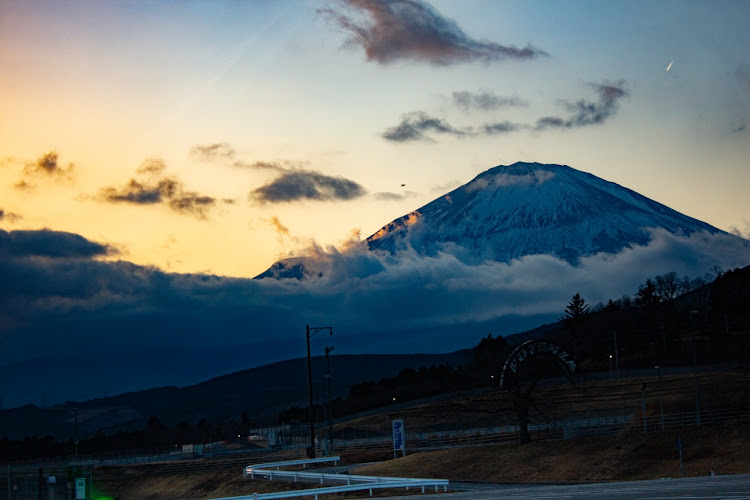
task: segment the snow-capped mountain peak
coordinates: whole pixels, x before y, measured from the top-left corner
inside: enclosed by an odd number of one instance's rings
[[[395,253],[408,247],[427,255],[459,248],[465,259],[507,261],[527,255],[548,254],[573,262],[581,257],[601,252],[614,253],[634,244],[646,244],[650,239],[650,229],[663,229],[674,234],[687,235],[702,231],[712,233],[721,232],[717,228],[682,214],[626,188],[567,166],[521,162],[506,166],[498,166],[484,172],[469,182],[411,213],[388,224],[367,240],[370,249]]]
[[[715,227],[685,215],[622,186],[564,165],[519,162],[511,165],[494,167],[480,174],[466,184],[387,224],[366,240],[367,247],[373,254],[384,253],[394,256],[406,250],[425,256],[435,256],[441,253],[452,254],[466,264],[478,264],[489,261],[506,262],[529,255],[551,255],[575,265],[581,257],[602,253],[614,254],[629,246],[649,244],[654,230],[666,231],[674,235],[687,236],[700,232],[714,234],[723,232]],[[302,278],[325,275],[325,266],[302,257],[279,261],[257,278]]]

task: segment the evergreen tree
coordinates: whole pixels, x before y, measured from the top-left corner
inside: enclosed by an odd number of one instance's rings
[[[644,285],[641,286],[636,294],[635,299],[636,305],[646,307],[659,303],[659,297],[657,294],[657,289],[655,283],[649,278]]]
[[[617,311],[621,308],[619,303],[614,301],[610,298],[607,303],[604,305],[603,310],[609,312],[613,311]]]
[[[564,315],[561,319],[563,326],[567,329],[569,336],[569,342],[573,351],[574,360],[577,362],[577,346],[580,340],[580,331],[583,323],[589,312],[589,307],[577,292],[566,307]]]
[[[578,329],[589,312],[590,309],[583,298],[577,292],[566,307],[564,315],[561,319],[565,327],[572,329]]]

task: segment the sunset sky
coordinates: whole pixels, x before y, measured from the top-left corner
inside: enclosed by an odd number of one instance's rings
[[[50,229],[75,233],[120,250],[113,258],[176,272],[205,272],[238,277],[255,277],[279,258],[300,253],[312,244],[339,246],[358,234],[364,239],[390,221],[421,206],[495,165],[526,161],[566,164],[622,185],[719,228],[747,235],[750,230],[750,4],[746,1],[452,1],[413,2],[339,1],[229,1],[143,2],[0,0],[0,229]]]

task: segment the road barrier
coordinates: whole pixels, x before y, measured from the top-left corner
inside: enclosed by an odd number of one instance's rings
[[[289,470],[280,470],[281,467],[300,465],[305,467],[309,464],[332,462],[336,463],[340,460],[340,456],[312,459],[285,461],[251,465],[244,468],[242,476],[254,478],[258,476],[271,480],[290,480],[296,483],[300,481],[315,482],[322,484],[326,482],[346,482],[345,485],[279,492],[220,498],[215,500],[265,500],[306,496],[313,496],[318,500],[318,495],[367,490],[371,497],[374,489],[393,488],[420,488],[424,494],[427,487],[433,487],[438,492],[441,486],[445,492],[450,481],[443,479],[429,479],[371,476],[308,472]]]

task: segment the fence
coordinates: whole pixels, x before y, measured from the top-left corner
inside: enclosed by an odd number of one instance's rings
[[[74,493],[76,479],[85,479],[86,487],[86,499],[91,500],[91,487],[93,476],[93,466],[72,466],[14,467],[8,466],[0,472],[0,500],[66,500],[77,497]]]
[[[261,460],[300,457],[304,452],[305,442],[274,451],[267,449],[246,450],[244,453],[187,459],[173,455],[157,455],[160,461],[153,457],[144,456],[139,464],[134,456],[124,459],[87,460],[71,465],[66,464],[34,466],[26,465],[0,466],[0,500],[59,500],[68,498],[68,487],[76,477],[86,477],[90,486],[92,480],[154,475],[159,476],[218,470],[238,470],[250,463]],[[616,411],[590,411],[555,415],[545,421],[529,424],[529,430],[534,440],[558,440],[610,435],[621,432],[658,432],[695,427],[750,422],[750,411],[744,408],[732,408],[666,413],[662,414],[652,406],[646,413],[641,407],[620,408]],[[455,426],[433,429],[410,429],[408,418],[405,422],[407,452],[489,445],[517,442],[519,438],[518,426],[502,421],[501,425],[459,428]],[[393,450],[390,432],[376,433],[368,430],[365,437],[334,440],[335,453],[353,451]]]

